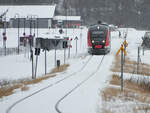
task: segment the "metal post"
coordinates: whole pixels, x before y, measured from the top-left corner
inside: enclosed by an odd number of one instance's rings
[[[29,19],[30,23],[30,35],[32,35],[32,18]]]
[[[76,40],[76,55],[77,53],[77,38]]]
[[[35,73],[35,79],[36,77],[37,69],[38,59],[38,55],[36,55],[36,62]]]
[[[124,58],[123,57],[124,61],[123,61],[125,65],[125,54],[123,54]],[[126,52],[126,45],[124,49],[125,49]]]
[[[19,55],[19,50],[20,42],[19,29],[19,27],[20,21],[18,16],[18,53]]]
[[[55,41],[55,57],[54,55],[55,59],[54,58],[55,61],[55,68],[57,66],[56,63],[56,39]]]
[[[27,42],[26,40],[25,51],[24,57],[26,57],[27,49]]]
[[[47,59],[46,52],[46,48],[45,50],[45,76],[47,73]]]
[[[4,40],[4,44],[5,54],[6,57],[6,40]]]
[[[68,16],[67,11],[67,0],[64,1],[66,6],[65,5],[66,13],[66,37],[67,35],[67,22],[68,24],[67,19],[67,14]]]
[[[34,70],[33,57],[33,51],[31,47],[30,53],[31,51],[31,55],[32,67],[32,79],[34,79]]]
[[[123,63],[124,65],[123,58],[123,49],[121,49],[121,91],[123,91]],[[122,46],[123,46],[123,45],[122,44]]]
[[[64,63],[65,65],[66,57],[66,48],[64,48]]]
[[[138,51],[137,64],[137,75],[139,72],[139,68],[140,56],[140,47],[138,47]]]
[[[145,48],[143,46],[143,57],[144,55],[144,50]]]
[[[82,29],[81,27],[80,39],[80,48],[81,50],[82,40]]]
[[[26,23],[26,19],[24,17],[24,34],[25,36],[25,31]]]
[[[70,46],[68,49],[68,58],[70,58]]]
[[[56,46],[55,48],[55,68],[56,66]]]
[[[4,53],[6,57],[6,41],[4,38],[6,38],[6,27],[7,27],[6,24],[6,14],[5,16],[4,29],[4,33],[5,35],[3,36],[3,40],[4,50],[5,53]]]
[[[34,38],[35,36],[35,18],[33,23],[34,29]]]
[[[37,20],[37,38],[38,36],[38,26],[39,22],[38,21],[38,17]]]

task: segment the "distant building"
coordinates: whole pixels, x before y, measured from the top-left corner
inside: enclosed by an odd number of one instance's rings
[[[7,21],[9,18],[10,25],[9,23],[9,27],[16,28],[18,27],[18,23],[19,23],[19,27],[22,28],[25,26],[27,28],[33,27],[37,27],[37,23],[39,28],[47,28],[52,27],[52,19],[53,19],[55,15],[55,11],[56,5],[49,5],[51,6],[45,5],[47,6],[39,5],[28,5],[16,6],[12,6],[8,5],[10,6],[0,6],[0,11],[4,11],[8,9],[8,13],[6,15]]]
[[[7,14],[6,15],[6,19],[3,20],[7,20],[7,27],[13,28],[17,28],[19,24],[19,28],[38,28],[54,28],[58,27],[69,28],[78,28],[81,24],[81,17],[79,16],[55,16],[56,5],[10,5],[6,6],[0,6],[0,14],[8,10]]]
[[[52,19],[53,25],[52,27],[60,27],[67,28],[65,27],[70,28],[76,28],[80,27],[81,23],[81,17],[79,16],[54,16],[53,21]]]

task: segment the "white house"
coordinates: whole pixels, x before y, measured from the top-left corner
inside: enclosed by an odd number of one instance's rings
[[[43,5],[45,6],[41,5],[20,5],[22,6],[12,5],[14,6],[8,5],[10,6],[0,6],[0,14],[5,11],[8,10],[7,14],[6,15],[6,19],[9,20],[10,20],[10,26],[13,27],[17,27],[19,22],[19,27],[24,27],[24,23],[26,27],[30,27],[31,25],[33,28],[33,24],[38,24],[38,27],[42,28],[46,28],[51,27],[52,22],[51,22],[55,15],[55,11],[56,5]]]

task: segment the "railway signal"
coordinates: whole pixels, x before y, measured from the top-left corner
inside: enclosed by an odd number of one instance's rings
[[[38,59],[38,55],[40,55],[40,48],[35,48],[36,61],[35,73],[35,77],[36,79],[37,67]]]
[[[35,48],[35,55],[40,55],[40,48]]]

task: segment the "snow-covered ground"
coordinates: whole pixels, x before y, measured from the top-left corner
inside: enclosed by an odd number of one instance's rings
[[[109,88],[115,88],[115,90],[118,94],[115,96],[114,97],[112,92],[112,97],[108,95],[108,100],[104,100],[104,102],[102,108],[107,111],[108,110],[109,112],[122,113],[147,113],[145,112],[149,113],[149,109],[144,109],[147,106],[149,106],[149,102],[147,102],[149,96],[144,91],[142,87],[141,89],[143,93],[141,94],[138,92],[140,89],[136,92],[136,90],[134,93],[134,87],[133,85],[133,90],[130,84],[128,88],[128,82],[127,84],[124,84],[124,90],[122,93],[118,92],[120,91],[120,86],[115,84],[110,84],[108,88],[108,85],[107,87],[109,91]],[[128,31],[127,37],[127,41],[128,45],[127,50],[127,57],[130,58],[131,61],[137,61],[138,53],[138,47],[140,47],[142,42],[142,38],[144,35],[145,31],[141,31],[131,28],[126,29],[124,28],[125,29],[120,29],[120,32],[121,30],[124,35],[126,31],[127,33]],[[127,72],[123,74],[123,79],[125,80],[129,80],[138,84],[140,83],[144,83],[149,84],[150,78],[150,76],[146,75],[135,74],[129,73],[127,73]],[[141,62],[150,65],[149,59],[150,53],[149,55],[149,50],[145,50],[144,54],[143,56],[142,49],[141,47],[140,54]],[[142,97],[147,98],[143,101],[141,101],[135,98],[139,96],[140,100]],[[113,74],[121,76],[121,73],[119,72],[112,72]],[[140,72],[142,70],[142,66],[140,66],[139,69]],[[150,71],[145,72],[148,73],[150,72]],[[144,107],[141,110],[140,108]],[[132,64],[135,65],[136,68],[136,64]],[[128,93],[128,89],[130,90]],[[147,68],[149,67],[148,65]]]
[[[91,56],[87,54],[87,28],[83,29],[71,29],[67,30],[67,35],[71,38],[73,38],[72,43],[71,53],[71,57],[66,59],[70,66],[65,72],[61,73],[57,73],[57,76],[41,82],[41,83],[34,85],[30,85],[30,89],[28,91],[22,92],[18,88],[13,95],[0,99],[0,113],[16,113],[57,113],[55,109],[55,105],[57,101],[79,84],[91,74],[97,68],[95,68],[101,60],[102,56],[94,56],[83,70],[81,70],[82,66],[86,63]],[[107,55],[105,57],[101,67],[95,75],[60,102],[58,106],[60,110],[64,113],[99,113],[101,106],[101,98],[99,94],[100,90],[105,87],[109,83],[107,82],[111,77],[111,73],[110,69],[116,53],[120,47],[120,46],[124,39],[118,37],[118,32],[112,32],[112,48],[111,52]],[[11,80],[20,79],[28,77],[31,77],[31,63],[28,58],[28,57],[23,54],[21,55],[17,55],[2,57],[0,57],[0,79],[6,79]],[[128,29],[128,33],[127,37],[128,47],[128,52],[129,50],[128,56],[136,60],[136,54],[137,48],[141,42],[141,37],[145,33],[142,31],[138,31],[134,29]],[[12,29],[7,30],[8,37],[8,41],[7,45],[11,47],[16,47],[17,41],[17,29],[14,30]],[[46,29],[41,29],[39,32],[39,36],[44,37],[50,37],[59,35],[58,29],[51,29],[50,31]],[[47,57],[47,61],[48,73],[53,68],[55,63],[54,60],[54,51],[49,51]],[[44,52],[39,56],[38,69],[38,76],[44,75]],[[64,80],[57,85],[56,82],[76,71],[80,72],[76,75]],[[63,64],[63,50],[57,50],[57,59],[61,59],[61,64]],[[76,42],[74,39],[76,36],[79,37],[78,44],[78,52],[76,55]],[[49,88],[38,93],[35,92],[47,86],[51,86]],[[148,58],[148,51],[146,51],[142,59]],[[28,95],[34,95],[26,99],[25,99]],[[127,29],[122,29],[122,35],[124,30],[127,30]],[[23,101],[19,102],[20,99],[23,99]],[[13,37],[13,38],[9,40],[9,37]],[[64,32],[64,37],[66,34]]]
[[[28,49],[26,54],[8,56],[4,57],[0,57],[0,79],[19,79],[24,78],[31,77],[32,73],[32,63],[30,60],[30,54]],[[68,37],[73,39],[72,42],[72,47],[70,50],[70,55],[71,53],[70,59],[68,59],[68,49],[66,52],[66,57],[67,61],[66,64],[71,59],[75,57],[85,56],[83,55],[87,54],[87,40],[86,42],[87,29],[68,29],[67,31],[67,35]],[[64,30],[64,32],[61,36],[59,33],[59,29],[39,29],[39,37],[50,38],[55,38],[53,37],[58,36],[62,37],[66,36],[66,30]],[[17,33],[17,29],[7,29],[7,36],[8,38],[7,43],[7,47],[16,47],[18,46],[18,42],[17,38],[18,34]],[[47,53],[47,72],[50,72],[51,69],[55,67],[55,51],[53,50],[48,52]],[[44,59],[45,57],[45,53],[41,51],[41,54],[38,59],[38,70],[37,75],[39,76],[43,74],[45,70],[45,63]],[[61,65],[62,64],[64,63],[64,51],[62,50],[57,50],[56,55],[56,59],[61,61]],[[78,43],[78,49],[77,53],[78,53],[76,56],[76,42],[74,39],[77,36],[79,39],[77,43]],[[28,36],[29,32],[29,29],[26,29],[26,33]],[[20,35],[23,34],[23,29],[20,30]],[[2,40],[0,40],[0,47],[2,47]],[[2,34],[1,32],[1,36],[2,38]],[[35,56],[34,59],[35,60]],[[34,62],[35,65],[35,61]]]

